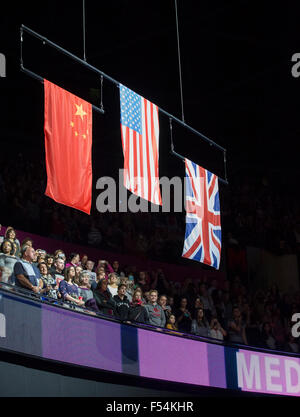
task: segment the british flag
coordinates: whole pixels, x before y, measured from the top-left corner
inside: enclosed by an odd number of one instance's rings
[[[185,158],[186,176],[186,229],[184,246],[182,256],[194,260],[204,263],[213,267],[219,269],[221,253],[221,232],[220,209],[218,182],[218,177],[210,172]]]

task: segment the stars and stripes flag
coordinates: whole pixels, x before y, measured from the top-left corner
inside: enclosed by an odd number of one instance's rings
[[[213,267],[219,269],[221,253],[221,232],[220,209],[218,185],[218,177],[210,172],[185,158],[186,176],[186,229],[184,246],[182,256],[194,260],[204,263]]]
[[[159,130],[158,107],[149,101],[122,85],[120,85],[121,130],[122,141],[124,160],[124,186],[133,193],[142,198],[155,204],[162,205],[159,181],[159,171],[158,167],[159,155]]]

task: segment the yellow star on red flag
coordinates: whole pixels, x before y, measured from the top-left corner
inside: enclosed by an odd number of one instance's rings
[[[83,110],[82,105],[82,104],[79,105],[75,104],[76,108],[77,108],[77,112],[74,114],[80,116],[83,121],[83,116],[88,114]]]

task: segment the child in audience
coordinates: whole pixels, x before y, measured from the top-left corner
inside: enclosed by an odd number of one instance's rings
[[[171,314],[167,320],[166,328],[172,330],[178,331],[178,328],[176,324],[176,319],[175,315]]]

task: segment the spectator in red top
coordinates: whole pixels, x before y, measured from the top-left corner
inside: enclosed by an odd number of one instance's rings
[[[86,270],[86,264],[88,260],[88,255],[84,254],[81,259],[80,264],[84,270],[85,268]]]
[[[101,272],[103,271],[99,268],[102,268],[106,275],[106,279],[108,279],[108,275],[111,273],[114,273],[114,270],[107,260],[99,260],[98,263],[96,270],[96,274],[97,273],[101,271]]]
[[[80,255],[77,253],[71,253],[70,257],[69,258],[69,262],[64,266],[67,268],[71,266],[75,266],[73,267],[76,268],[76,266],[80,265]]]

